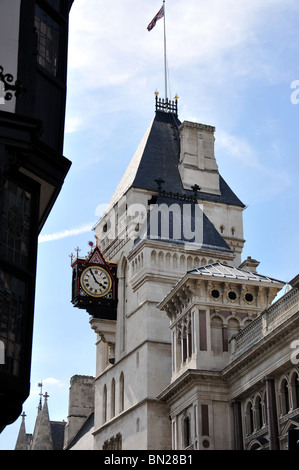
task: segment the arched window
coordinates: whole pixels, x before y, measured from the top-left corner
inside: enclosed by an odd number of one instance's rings
[[[121,413],[124,409],[124,376],[123,372],[121,372],[119,382],[119,388],[120,392],[119,400],[120,398],[119,409]]]
[[[185,364],[187,360],[191,358],[193,349],[192,340],[192,333],[191,320],[190,316],[187,316],[180,325],[178,338],[180,351],[181,353],[181,365]],[[176,356],[176,347],[173,352]]]
[[[281,411],[281,414],[284,415],[288,413],[290,409],[289,395],[288,384],[286,379],[283,379],[281,383],[280,390]]]
[[[151,253],[151,262],[152,266],[156,266],[157,260],[157,254],[155,250],[154,249]]]
[[[119,284],[118,289],[119,293],[118,314],[119,323],[120,339],[120,351],[124,353],[126,342],[126,317],[127,313],[128,283],[128,271],[129,267],[126,259],[124,257],[120,265],[120,270],[118,273],[118,278]]]
[[[292,409],[295,409],[299,407],[299,381],[298,372],[294,371],[291,376],[290,379],[291,394],[292,400]]]
[[[262,409],[263,407],[264,424],[267,425],[268,423],[267,406],[267,396],[266,391],[264,391],[263,398]]]
[[[223,351],[223,323],[222,319],[218,316],[214,316],[211,320],[211,344],[213,355],[216,356],[222,355]]]
[[[190,420],[189,416],[186,416],[183,420],[183,440],[184,448],[185,448],[189,447],[191,443],[190,426]]]
[[[230,339],[236,334],[240,331],[240,325],[239,321],[235,318],[231,318],[228,320],[227,333],[227,342],[229,346],[231,344]],[[228,346],[227,345],[227,349],[224,350],[228,350]]]
[[[103,394],[102,411],[102,416],[103,422],[104,424],[107,420],[107,388],[105,383],[103,390]]]
[[[261,429],[263,425],[262,405],[262,404],[260,395],[258,396],[255,401],[255,426],[257,430]]]
[[[245,413],[246,425],[246,429],[247,435],[251,435],[253,433],[254,429],[253,414],[252,405],[251,401],[249,401],[246,406]]]
[[[111,417],[112,419],[115,415],[115,379],[113,378],[111,382],[111,404],[110,402],[111,408]]]

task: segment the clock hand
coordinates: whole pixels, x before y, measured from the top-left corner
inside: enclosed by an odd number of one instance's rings
[[[93,277],[95,282],[101,287],[104,287],[103,284],[99,283],[94,274],[92,270],[90,268],[90,271]]]
[[[101,285],[97,280],[92,270],[90,268],[90,271],[95,282],[101,286]]]

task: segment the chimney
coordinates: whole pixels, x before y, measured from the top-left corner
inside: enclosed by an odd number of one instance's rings
[[[69,411],[68,422],[65,428],[65,433],[64,448],[66,448],[82,426],[86,420],[94,410],[94,377],[88,376],[76,375],[71,378],[70,382],[69,403]]]
[[[239,267],[241,269],[256,273],[257,271],[257,269],[256,269],[260,263],[260,262],[254,259],[252,259],[249,255],[246,260],[243,261]]]

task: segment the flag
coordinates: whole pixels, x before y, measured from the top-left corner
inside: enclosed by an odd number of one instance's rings
[[[153,19],[149,24],[147,28],[148,31],[151,31],[154,27],[155,26],[157,21],[162,18],[164,17],[164,4],[159,11],[155,16]]]

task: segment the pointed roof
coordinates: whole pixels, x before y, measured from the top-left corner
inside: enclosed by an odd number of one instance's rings
[[[24,411],[21,416],[22,416],[22,419],[18,436],[15,447],[15,450],[28,450],[28,436],[26,433],[25,422],[25,418],[26,416]]]
[[[156,111],[155,117],[150,124],[134,155],[109,203],[109,207],[106,212],[132,187],[153,191],[157,191],[157,179],[163,179],[163,189],[188,196],[193,195],[192,191],[184,189],[182,183],[178,167],[180,156],[180,135],[179,128],[181,123],[176,114],[169,112]],[[202,193],[198,193],[198,199],[229,204],[244,207],[244,205],[231,189],[220,175],[220,196],[211,194]]]
[[[48,395],[46,392],[44,396],[45,400],[42,410],[39,409],[34,431],[32,445],[31,450],[53,450],[53,444],[51,426],[49,416],[48,406],[47,401]]]

